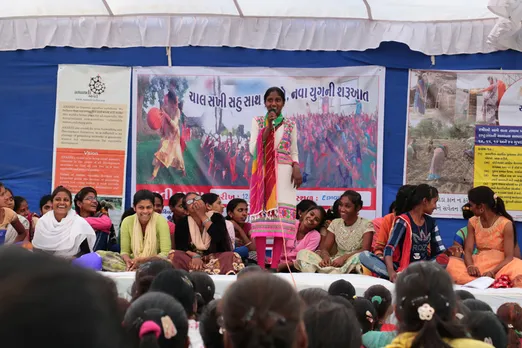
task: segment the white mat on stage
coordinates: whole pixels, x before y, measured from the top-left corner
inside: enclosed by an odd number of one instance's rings
[[[362,296],[365,290],[371,286],[377,284],[385,285],[392,292],[394,285],[388,281],[372,277],[360,275],[335,275],[315,274],[295,273],[293,275],[298,290],[314,287],[318,287],[327,290],[330,284],[339,279],[344,279],[350,282],[355,288],[358,296]],[[456,285],[456,289],[464,289],[474,294],[476,298],[486,302],[496,310],[502,304],[508,302],[516,302],[522,305],[522,289],[492,289],[480,290],[460,287]],[[123,297],[129,298],[130,290],[135,278],[135,272],[127,272],[117,273],[103,272],[104,275],[110,277],[116,282],[119,294]],[[216,298],[220,298],[224,293],[230,284],[236,280],[235,276],[215,275],[217,276],[211,276],[216,286]],[[292,282],[292,278],[290,274],[279,274],[277,275]]]

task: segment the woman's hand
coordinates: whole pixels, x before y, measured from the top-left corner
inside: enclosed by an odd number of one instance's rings
[[[124,254],[126,255],[122,255],[122,258],[126,264],[126,271],[130,271],[132,270],[134,266],[134,262],[133,261],[130,257],[131,256]]]
[[[319,264],[320,267],[326,267],[331,265],[331,260],[329,256],[324,255],[321,262]]]
[[[495,273],[493,271],[489,271],[484,273],[483,272],[482,277],[489,277],[495,279]]]
[[[189,266],[190,270],[198,271],[203,269],[203,262],[200,257],[193,257],[191,261]]]
[[[470,276],[475,277],[480,277],[481,275],[480,271],[477,266],[471,265],[467,267],[467,271]]]
[[[291,180],[295,188],[298,189],[301,185],[303,181],[302,175],[298,164],[294,164],[292,169],[292,173]]]
[[[456,257],[461,257],[463,253],[463,248],[459,245],[453,245],[453,246],[448,248],[445,252],[446,255]]]
[[[201,200],[197,200],[199,201],[196,201],[188,207],[188,211],[190,215],[194,216],[198,216],[200,217],[205,215],[206,211],[206,207],[203,201]]]
[[[395,283],[398,276],[398,273],[394,270],[390,272],[388,272],[389,274],[389,278],[390,282]]]
[[[341,267],[346,263],[347,259],[345,256],[340,256],[332,261],[331,266],[336,267]]]

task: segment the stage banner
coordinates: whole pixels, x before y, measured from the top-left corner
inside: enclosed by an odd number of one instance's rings
[[[311,199],[323,206],[331,206],[344,190],[353,189],[361,193],[364,204],[362,215],[371,218],[381,213],[383,123],[385,68],[375,66],[316,69],[224,68],[198,67],[176,67],[134,68],[133,79],[133,186],[136,190],[147,189],[158,192],[164,197],[166,206],[170,196],[177,192],[212,192],[219,194],[224,204],[234,198],[242,198],[248,201],[252,156],[249,151],[250,131],[253,117],[266,115],[263,95],[269,87],[276,86],[285,90],[286,98],[283,114],[297,123],[299,159],[304,182],[298,193],[298,200]]]
[[[97,190],[99,202],[105,201],[111,209],[110,215],[116,228],[119,224],[125,195],[126,164],[130,106],[131,69],[122,67],[78,65],[60,65],[58,69],[56,112],[54,139],[53,178],[52,182],[53,188],[60,185],[69,188],[74,195],[83,187],[90,186]]]
[[[404,182],[410,184],[427,183],[438,188],[440,195],[440,199],[434,217],[462,218],[461,208],[467,201],[467,192],[473,187],[484,185],[491,187],[506,203],[507,208],[518,221],[522,219],[522,72],[498,70],[488,71],[448,71],[410,70],[409,78],[408,113]]]

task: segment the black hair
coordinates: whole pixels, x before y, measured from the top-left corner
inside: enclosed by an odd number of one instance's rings
[[[308,337],[308,348],[336,347],[359,348],[362,346],[361,333],[361,328],[358,323],[354,310],[335,301],[332,299],[323,300],[308,307],[304,313],[304,321]]]
[[[343,279],[340,279],[330,284],[328,291],[329,294],[333,296],[339,296],[343,297],[349,301],[352,302],[356,296],[356,292],[354,286],[349,282]]]
[[[17,213],[20,208],[22,203],[27,201],[24,197],[20,196],[15,196],[13,197],[14,201],[14,208],[13,210]]]
[[[169,198],[169,206],[172,207],[177,205],[180,200],[184,200],[182,199],[186,196],[185,195],[184,193],[177,193],[173,195]]]
[[[410,348],[451,348],[442,338],[450,339],[465,338],[467,334],[465,329],[454,319],[454,315],[456,307],[456,297],[453,287],[453,281],[451,277],[442,267],[435,263],[419,261],[413,263],[398,276],[395,288],[396,315],[399,320],[400,332],[415,332],[416,336]],[[434,310],[431,319],[427,317],[422,319],[419,313],[419,308],[425,305],[430,307]]]
[[[199,325],[199,331],[205,347],[208,348],[224,348],[223,336],[220,332],[220,328],[218,322],[220,315],[218,309],[221,300],[211,300],[205,308],[202,313],[200,318]]]
[[[267,89],[264,95],[264,102],[266,102],[268,97],[272,92],[276,92],[278,95],[278,96],[282,98],[283,104],[284,104],[286,100],[285,93],[281,88],[277,87],[271,87]]]
[[[483,342],[487,341],[491,342],[494,347],[499,348],[506,348],[508,341],[506,331],[501,321],[494,313],[486,311],[478,311],[480,312],[475,312],[471,315],[464,317],[463,322],[472,338]]]
[[[343,297],[339,296],[330,296],[325,299],[328,300],[332,302],[340,304],[354,311],[354,307],[351,301],[350,301]]]
[[[229,287],[223,298],[223,323],[226,335],[233,348],[292,348],[297,339],[298,327],[302,321],[302,315],[301,300],[292,285],[286,280],[271,274],[263,273],[258,273],[238,280]]]
[[[124,219],[128,217],[136,214],[136,212],[133,207],[129,207],[131,208],[126,209],[123,213],[121,217],[120,223],[120,227]]]
[[[471,219],[474,215],[474,213],[470,210],[471,205],[469,202],[467,203],[461,207],[462,212],[463,216],[464,219],[467,220]]]
[[[464,305],[472,312],[482,311],[486,311],[493,312],[493,309],[486,302],[476,299],[466,299],[462,301],[463,305]]]
[[[45,195],[43,196],[42,196],[39,202],[39,207],[40,211],[41,211],[43,207],[44,207],[46,203],[50,201],[52,202],[52,196],[50,195]]]
[[[62,192],[66,193],[72,204],[72,195],[70,191],[71,190],[69,190],[63,186],[57,186],[53,191],[51,195],[51,201],[53,201],[56,196],[61,192]]]
[[[178,269],[166,269],[159,273],[154,279],[150,287],[150,291],[158,291],[163,292],[173,297],[181,303],[189,318],[196,314],[194,306],[196,297],[195,295],[194,286],[188,276],[188,272]]]
[[[475,297],[473,294],[466,290],[456,290],[455,292],[458,299],[462,301],[466,300],[467,299],[475,299]]]
[[[206,204],[211,205],[215,203],[219,198],[219,195],[218,195],[214,193],[206,193],[201,196],[202,201]]]
[[[472,189],[468,192],[468,197],[469,201],[475,204],[481,204],[486,206],[493,212],[506,218],[512,222],[514,235],[514,245],[517,246],[517,240],[516,225],[511,215],[507,212],[504,201],[500,197],[496,196],[492,189],[486,186],[479,186]]]
[[[154,193],[148,190],[139,190],[134,194],[133,201],[133,205],[134,207],[141,201],[147,200],[151,202],[152,205],[154,205],[155,198]]]
[[[372,302],[362,297],[358,297],[353,300],[352,304],[355,310],[355,313],[362,330],[363,334],[374,329],[377,325],[377,320],[378,316],[375,307]]]
[[[263,272],[263,270],[260,266],[256,264],[251,264],[253,265],[249,265],[240,270],[237,275],[237,279],[239,279],[248,275],[251,275],[258,272]]]
[[[316,207],[317,205],[314,201],[306,199],[299,202],[296,207],[296,219],[298,219],[301,217],[300,216],[299,212],[303,212],[303,213],[313,207]]]
[[[381,323],[385,318],[387,314],[392,303],[392,297],[391,293],[387,288],[382,285],[374,285],[365,290],[364,297],[372,303],[376,310],[377,316],[376,320]]]
[[[190,272],[188,276],[194,286],[194,290],[198,301],[198,314],[201,314],[204,308],[208,303],[214,299],[215,291],[215,285],[211,277],[207,273],[203,272]]]
[[[413,210],[416,207],[421,204],[425,200],[430,201],[435,198],[439,197],[438,191],[435,187],[425,184],[420,184],[413,189],[410,193],[407,199],[405,208],[405,212]]]
[[[390,204],[388,213],[390,214],[394,213],[396,205],[396,201],[394,201]]]
[[[308,306],[330,297],[330,294],[325,290],[321,288],[307,288],[302,290],[298,293],[303,302]]]
[[[83,201],[89,193],[93,193],[96,197],[97,195],[97,191],[92,187],[84,187],[75,195],[74,199],[74,203],[76,214],[80,214],[80,208],[78,205],[78,203]]]
[[[156,192],[153,192],[153,194],[155,198],[156,200],[156,198],[160,199],[160,200],[162,203],[163,205],[164,200],[162,196],[160,196],[162,195]],[[155,201],[152,203],[155,204]]]
[[[164,270],[169,269],[173,269],[172,263],[166,260],[158,259],[141,264],[138,268],[135,274],[135,280],[132,286],[131,291],[131,297],[133,302],[138,298],[144,294],[149,291],[152,282],[158,274]]]
[[[398,216],[405,213],[409,211],[408,206],[407,208],[408,199],[417,186],[415,185],[404,185],[399,188],[396,195],[395,206],[394,212],[396,216]]]
[[[234,198],[227,203],[226,210],[227,214],[226,219],[229,220],[231,219],[229,215],[230,213],[234,213],[233,212],[239,204],[246,204],[248,208],[248,204],[246,200],[238,198]]]
[[[185,348],[187,342],[188,332],[188,321],[187,316],[181,304],[174,298],[166,294],[159,292],[149,292],[131,304],[124,318],[123,327],[126,329],[133,344],[132,347],[147,348]],[[170,319],[174,325],[176,333],[173,337],[167,339],[165,330],[164,321]],[[150,324],[148,330],[142,326],[146,323]]]
[[[508,348],[520,348],[522,345],[520,341],[520,332],[522,329],[522,307],[518,303],[512,302],[510,303],[505,303],[498,308],[497,313],[498,318],[503,322],[507,329],[508,344],[507,345]]]
[[[456,310],[456,315],[455,313],[456,318],[462,321],[463,319],[464,318],[468,316],[472,313],[462,302],[463,301],[457,301]]]
[[[124,346],[125,337],[118,314],[118,306],[115,298],[114,287],[106,277],[86,269],[72,266],[69,262],[45,253],[30,252],[17,246],[3,246],[0,250],[0,297],[2,301],[0,334],[2,338],[2,347],[45,347],[64,348],[72,346],[80,348],[111,348]]]
[[[357,210],[358,210],[362,209],[363,205],[362,197],[361,196],[358,192],[351,190],[347,190],[341,195],[339,200],[345,197],[349,198],[349,199],[354,205],[356,209]]]
[[[340,217],[339,209],[340,199],[337,199],[334,203],[330,209],[328,209],[326,219],[327,220],[331,221]]]

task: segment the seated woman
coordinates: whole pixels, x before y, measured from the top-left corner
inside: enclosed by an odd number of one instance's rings
[[[509,277],[514,287],[522,287],[522,260],[514,257],[515,242],[517,238],[515,225],[511,216],[507,213],[503,200],[499,197],[488,187],[480,186],[470,190],[468,194],[470,209],[475,215],[468,222],[468,233],[464,247],[464,260],[453,256],[448,263],[447,270],[453,278],[456,284],[463,285],[478,277],[483,276],[497,278],[504,275]],[[477,254],[473,255],[474,246],[479,250]]]
[[[283,251],[278,268],[278,272],[284,272],[289,268],[294,268],[294,262],[298,253],[302,250],[315,251],[319,246],[321,236],[318,231],[323,226],[326,216],[326,212],[322,207],[316,206],[312,206],[308,210],[300,213],[300,218],[296,223],[296,229],[297,231],[295,240],[286,240],[286,247]]]
[[[162,216],[163,212],[164,206],[164,201],[162,196],[158,193],[154,192],[154,211]],[[167,222],[169,227],[169,230],[171,237],[174,233],[175,227],[174,223],[170,221],[167,218]]]
[[[238,253],[243,259],[249,259],[257,262],[257,257],[255,245],[250,235],[251,224],[246,222],[248,218],[248,204],[244,199],[234,198],[227,205],[227,221],[231,222],[234,228],[235,247],[234,252]]]
[[[441,254],[447,252],[442,242],[436,222],[430,215],[436,207],[438,199],[438,193],[437,189],[426,184],[419,185],[411,192],[404,209],[405,213],[401,214],[397,217],[388,242],[384,250],[384,260],[371,253],[363,253],[360,255],[361,263],[367,268],[378,276],[389,280],[395,283],[397,277],[397,273],[403,271],[411,262],[424,261],[434,259]]]
[[[200,196],[195,193],[187,193],[183,203],[187,208],[189,215],[176,224],[173,249],[168,256],[175,268],[190,271],[203,271],[210,274],[235,274],[241,270],[244,266],[239,255],[231,251],[231,245],[223,216],[213,212],[206,212],[206,207]]]
[[[201,196],[201,200],[202,200],[206,207],[207,212],[214,212],[223,215],[225,207],[222,202],[220,197],[216,194],[212,193],[206,193]],[[227,220],[225,222],[231,245],[231,250],[235,250],[235,232],[234,227],[231,221]]]
[[[134,270],[141,264],[158,257],[166,258],[171,248],[171,241],[169,229],[166,219],[153,210],[154,202],[154,194],[148,190],[141,190],[136,192],[133,198],[133,206],[135,214],[127,217],[122,221],[120,231],[121,255],[129,271]]]
[[[52,199],[51,195],[46,195],[42,196],[39,202],[39,214],[35,213],[32,214],[32,220],[34,228],[35,229],[39,219],[49,211],[52,210]],[[34,231],[32,236],[31,234],[30,240],[31,242],[34,235]]]
[[[374,255],[381,259],[384,259],[384,250],[387,244],[397,216],[401,215],[404,211],[407,199],[416,186],[414,185],[403,185],[398,191],[393,206],[393,210],[388,214],[384,216],[376,226],[374,219],[375,234],[372,243],[372,251]]]
[[[95,231],[96,237],[96,241],[94,247],[94,251],[103,250],[108,250],[109,238],[112,226],[112,222],[108,215],[98,210],[99,205],[97,195],[97,191],[91,187],[83,187],[75,196],[74,201],[76,213],[87,221]]]
[[[60,186],[53,191],[52,195],[53,209],[40,218],[36,227],[34,237],[32,242],[34,251],[41,251],[52,254],[56,256],[68,258],[76,258],[92,252],[96,240],[96,236],[92,227],[72,209],[72,194],[67,188]]]
[[[183,193],[176,193],[169,198],[169,207],[171,211],[172,214],[169,219],[174,225],[187,216],[187,213],[185,208],[183,205],[183,199],[186,195]],[[174,230],[175,232],[175,227]]]
[[[0,199],[0,207],[5,208],[4,212],[5,212],[4,220],[7,224],[5,227],[5,232],[0,232],[3,235],[0,237],[2,241],[0,244],[6,244],[21,243],[28,238],[30,229],[30,225],[29,221],[22,216],[16,213],[14,209],[15,208],[15,204],[12,191],[4,186],[0,186],[0,190],[4,190],[2,194],[3,199]],[[20,224],[18,225],[18,229],[12,224],[6,222],[13,218],[11,212],[15,214],[16,219]],[[23,229],[23,234],[19,228],[21,225]],[[0,223],[3,221],[0,219]],[[4,230],[0,228],[0,231]]]
[[[22,224],[19,220],[17,214],[13,210],[8,208],[5,199],[7,195],[6,193],[6,189],[0,181],[0,245],[3,245],[5,243],[8,227],[12,226],[16,232],[15,242],[19,242],[23,241],[26,236],[27,232]]]
[[[370,221],[357,215],[363,206],[361,195],[354,191],[348,190],[340,197],[339,206],[339,211],[341,218],[332,221],[328,228],[328,233],[323,247],[318,254],[309,250],[302,250],[298,252],[294,266],[301,272],[312,272],[339,274],[350,273],[357,273],[362,274],[363,270],[359,261],[359,254],[364,250],[370,251],[374,230],[373,225]],[[329,252],[335,244],[338,251],[335,256],[331,257]]]

